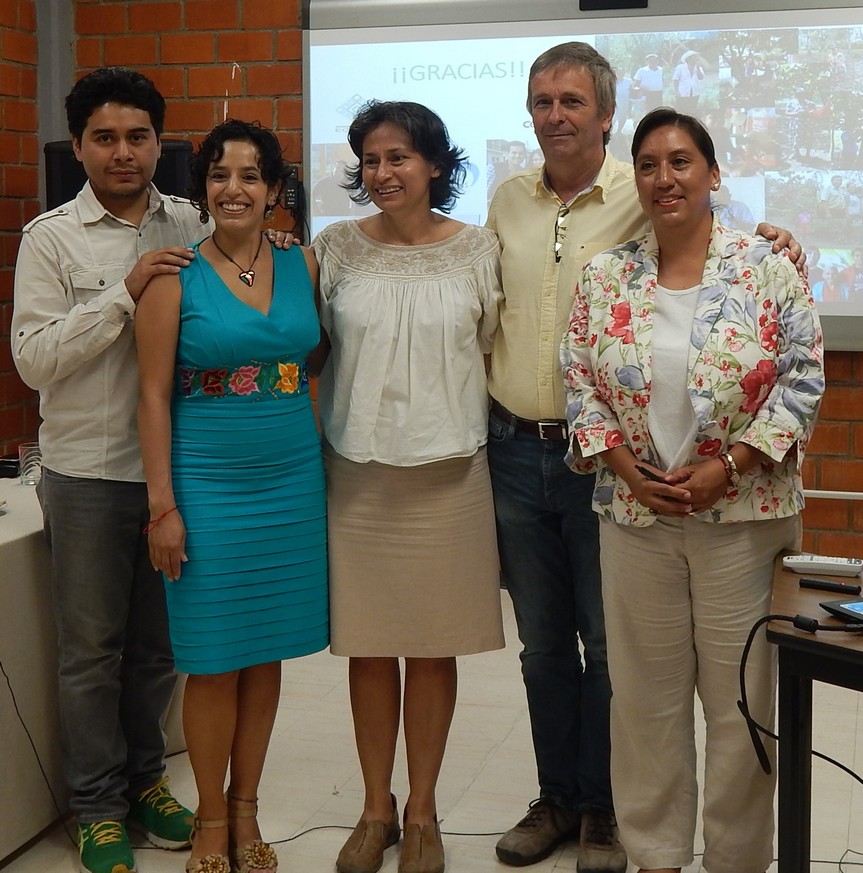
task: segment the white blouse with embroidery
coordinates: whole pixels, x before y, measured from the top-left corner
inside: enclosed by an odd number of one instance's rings
[[[331,338],[332,350],[320,380],[318,407],[325,436],[338,454],[357,462],[375,461],[396,466],[412,466],[449,458],[470,456],[487,441],[487,392],[483,354],[489,352],[498,323],[498,308],[502,298],[498,239],[490,229],[467,225],[449,239],[428,245],[398,246],[379,243],[363,233],[354,220],[329,225],[315,239],[313,247],[321,268],[321,321]]]

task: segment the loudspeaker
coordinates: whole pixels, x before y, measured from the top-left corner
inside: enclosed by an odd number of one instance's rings
[[[48,142],[44,145],[46,184],[46,206],[49,211],[74,198],[88,180],[83,165],[75,158],[70,140]],[[161,139],[162,153],[152,181],[162,194],[186,196],[190,177],[189,163],[193,149],[189,141]]]

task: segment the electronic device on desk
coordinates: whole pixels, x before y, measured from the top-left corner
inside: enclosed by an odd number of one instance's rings
[[[828,591],[847,596],[859,596],[862,589],[860,584],[840,582],[836,582],[822,579],[812,579],[803,577],[799,581],[799,587],[802,589],[808,589]]]
[[[851,600],[840,600],[820,603],[820,606],[830,614],[845,621],[857,623],[863,623],[863,599],[858,598]]]
[[[785,569],[798,573],[808,573],[844,576],[857,576],[863,572],[863,559],[812,555],[792,555],[783,558],[783,565]]]

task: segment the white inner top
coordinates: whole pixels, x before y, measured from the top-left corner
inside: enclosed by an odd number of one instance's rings
[[[663,467],[669,471],[685,464],[697,429],[697,421],[687,388],[691,331],[700,285],[681,290],[671,290],[657,284],[652,339],[652,382],[648,415],[648,427]]]

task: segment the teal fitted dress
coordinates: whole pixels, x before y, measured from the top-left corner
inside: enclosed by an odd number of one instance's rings
[[[174,400],[172,404],[172,473],[175,498],[187,530],[186,556],[179,581],[165,580],[171,632],[177,670],[193,674],[215,674],[316,652],[328,644],[328,617],[325,490],[319,438],[309,396],[305,357],[318,344],[319,328],[311,281],[300,248],[274,251],[274,290],[270,311],[266,316],[235,297],[201,253],[181,273],[182,297]]]

